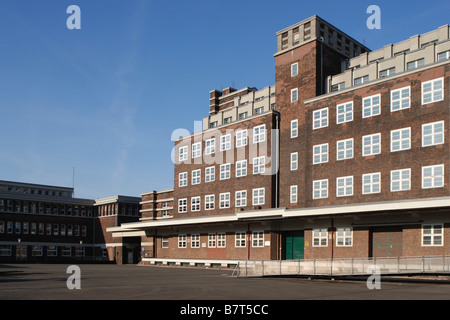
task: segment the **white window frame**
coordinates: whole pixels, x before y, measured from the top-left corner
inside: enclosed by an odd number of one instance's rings
[[[216,237],[216,233],[209,233],[208,236],[208,248],[216,248],[216,244],[217,240]]]
[[[336,124],[341,124],[354,121],[353,120],[353,100],[349,102],[344,103],[336,105]]]
[[[220,166],[220,180],[225,180],[230,179],[231,175],[231,164],[229,163],[221,165]]]
[[[178,237],[178,248],[183,248],[181,249],[187,248],[187,235],[185,234],[179,234]]]
[[[201,205],[201,201],[200,196],[196,196],[191,198],[191,212],[196,212],[200,211]]]
[[[265,172],[265,156],[260,156],[262,157],[257,157],[253,158],[253,175],[261,174]]]
[[[313,146],[313,164],[315,165],[323,163],[328,163],[329,159],[328,153],[329,149],[329,146],[327,142],[326,144],[324,144]]]
[[[432,224],[426,223],[428,224],[422,224],[421,233],[421,246],[425,247],[429,247],[436,246],[440,247],[444,246],[444,225],[439,223]],[[429,243],[425,243],[425,237],[429,238]],[[430,230],[430,233],[426,232],[426,228]],[[436,232],[436,229],[440,229],[440,232]],[[435,227],[439,226],[439,228]]]
[[[426,189],[439,188],[444,187],[445,181],[444,182],[445,176],[445,171],[444,164],[438,164],[440,165],[426,166],[422,167],[422,189]]]
[[[264,237],[265,233],[264,231],[253,231],[252,234],[252,246],[253,248],[260,247],[264,247],[265,241]]]
[[[241,160],[236,162],[235,171],[236,178],[237,177],[243,177],[247,175],[247,160]]]
[[[215,180],[215,166],[213,166],[205,168],[205,183],[212,182],[216,181]]]
[[[215,195],[213,194],[211,195],[205,195],[205,210],[214,210],[215,208]]]
[[[265,125],[261,125],[253,128],[253,143],[255,144],[266,141],[265,140],[266,133],[266,129]]]
[[[220,151],[226,151],[231,149],[231,134],[227,134],[220,137]]]
[[[445,100],[444,99],[444,78],[442,77],[440,78],[439,78],[428,81],[422,83],[422,105],[424,105],[441,101]],[[430,91],[425,92],[425,87],[429,85],[431,85]],[[425,97],[429,96],[430,94],[430,99],[429,101],[425,101]],[[436,90],[436,86],[438,87]],[[437,83],[440,82],[439,84]]]
[[[298,120],[296,119],[297,120],[292,120],[291,123],[291,138],[297,138],[298,136]]]
[[[186,187],[188,184],[188,172],[181,172],[183,173],[179,173],[179,187]]]
[[[391,172],[391,192],[396,192],[407,191],[411,189],[411,170],[412,169],[408,168],[407,169],[393,170]],[[399,174],[399,178],[394,180],[394,176],[395,174]],[[398,183],[399,187],[398,188],[394,188],[394,183]],[[407,181],[409,186],[405,187],[403,183],[404,182]],[[407,178],[405,175],[407,172]]]
[[[442,52],[441,52],[437,54],[437,61],[439,62],[446,61],[444,60],[450,59],[450,50]]]
[[[244,248],[246,247],[247,239],[247,233],[245,232],[235,232],[235,248]]]
[[[364,157],[381,154],[381,133],[377,133],[375,134],[367,135],[362,137],[362,151],[363,157]]]
[[[298,187],[297,185],[293,185],[291,186],[290,187],[290,203],[293,204],[298,202]]]
[[[355,139],[352,138],[348,139],[337,141],[336,146],[336,160],[339,161],[347,160],[348,159],[352,159],[354,156],[354,140]],[[351,142],[351,146],[349,146],[350,141]],[[351,154],[348,153],[351,151]]]
[[[200,248],[200,234],[191,234],[191,248]]]
[[[192,144],[192,158],[200,158],[202,154],[202,146],[201,142],[196,143]]]
[[[236,131],[236,148],[246,146],[247,144],[248,131],[246,130]]]
[[[235,207],[243,207],[247,206],[247,192],[246,190],[242,190],[240,191],[236,191],[235,194]]]
[[[293,152],[295,153],[291,153],[290,160],[290,170],[293,171],[297,171],[298,169],[298,152]]]
[[[229,192],[227,193],[220,193],[219,196],[219,209],[226,209],[230,208],[230,194]]]
[[[409,109],[411,106],[411,86],[407,86],[402,88],[396,89],[391,91],[391,112],[394,112],[402,110]],[[398,96],[399,97],[395,97],[393,96]]]
[[[178,213],[186,213],[187,211],[187,198],[181,198],[183,199],[178,199]]]
[[[336,178],[336,197],[346,197],[353,196],[353,189],[354,181],[353,176],[347,176],[345,177],[340,177]]]
[[[352,247],[353,245],[353,228],[351,227],[340,227],[336,228],[336,246],[339,247]]]
[[[183,146],[179,148],[179,160],[180,162],[185,161],[188,159],[188,146]]]
[[[215,138],[213,138],[205,141],[205,155],[215,154]]]
[[[422,147],[426,147],[444,144],[445,142],[445,126],[444,121],[438,121],[436,122],[424,124],[422,126]],[[425,143],[426,138],[431,138],[431,143]],[[438,130],[436,129],[437,125],[442,125],[442,130]],[[430,130],[427,128],[431,126]]]
[[[191,175],[191,183],[192,185],[196,185],[201,183],[201,169],[196,169],[198,170],[192,170]]]
[[[418,68],[423,67],[425,64],[425,60],[426,59],[422,58],[414,61],[407,62],[407,69],[406,71],[414,70]]]
[[[317,180],[313,181],[313,199],[323,199],[328,198],[328,189],[329,183],[328,179],[323,179],[321,180]],[[316,194],[318,191],[318,196],[316,196]]]
[[[380,171],[375,173],[363,174],[362,177],[362,194],[366,195],[367,194],[376,194],[381,193],[381,175]]]
[[[298,88],[293,88],[295,89],[291,89],[291,103],[297,102],[298,100]]]
[[[226,233],[220,232],[222,233],[217,233],[217,248],[226,248]]]
[[[312,231],[313,247],[328,247],[328,229],[326,228],[314,228]]]
[[[391,131],[391,146],[390,144],[391,149],[391,153],[403,151],[412,149],[411,148],[411,127],[407,127],[409,128],[404,128]],[[394,135],[396,134],[399,133],[399,137],[396,139],[394,139]],[[403,146],[405,141],[408,143],[407,147]],[[398,143],[399,148],[394,148]],[[405,137],[406,133],[407,131],[407,137],[406,135]]]
[[[323,128],[328,127],[328,124],[329,108],[322,108],[324,109],[317,110],[313,112],[313,116],[312,120],[313,124],[313,130],[317,130]]]
[[[362,113],[362,118],[368,118],[380,115],[381,113],[381,94],[376,94],[378,95],[374,95],[364,98],[363,99],[362,104],[363,108]]]
[[[265,188],[256,188],[252,190],[252,203],[254,206],[257,205],[264,205],[265,203]]]
[[[299,71],[298,68],[298,63],[294,63],[292,64],[291,65],[291,77],[297,76]]]

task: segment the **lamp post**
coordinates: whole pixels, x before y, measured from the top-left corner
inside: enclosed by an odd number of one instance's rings
[[[83,241],[81,240],[79,241],[80,245],[80,249],[81,261],[83,261],[83,248],[82,244],[83,246]]]
[[[21,245],[21,238],[18,238],[18,249],[19,261],[22,262],[22,258]]]

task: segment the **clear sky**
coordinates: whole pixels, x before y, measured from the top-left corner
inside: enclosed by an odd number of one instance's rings
[[[94,199],[118,194],[136,196],[140,193],[173,187],[172,132],[181,127],[193,132],[195,121],[200,121],[209,112],[209,91],[233,86],[238,89],[248,86],[260,89],[274,84],[274,54],[276,50],[276,32],[316,14],[373,50],[437,28],[450,22],[450,1],[364,1],[349,0],[331,1],[285,1],[151,0],[0,0],[0,179],[72,187],[72,170],[75,166],[75,197]],[[67,9],[72,4],[81,8],[81,30],[70,30],[66,27]],[[369,30],[366,26],[368,6],[373,4],[381,8],[381,30]]]

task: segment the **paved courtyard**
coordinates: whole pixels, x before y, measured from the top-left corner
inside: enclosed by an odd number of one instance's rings
[[[419,299],[450,300],[450,284],[422,283],[399,283],[381,282],[381,290],[368,290],[365,281],[346,281],[312,280],[293,278],[237,278],[231,277],[232,270],[216,269],[122,265],[79,265],[81,273],[80,281],[81,289],[68,290],[66,281],[71,274],[66,273],[68,265],[0,265],[0,300],[93,300],[97,299],[106,300],[229,300],[237,301],[250,300],[372,300],[412,300]]]

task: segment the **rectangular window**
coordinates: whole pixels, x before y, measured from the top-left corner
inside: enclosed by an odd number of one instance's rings
[[[393,112],[401,110],[410,108],[410,86],[399,89],[393,90],[391,92],[391,112]]]
[[[444,166],[443,164],[441,165],[436,165],[432,166],[422,167],[422,188],[424,189],[435,188],[439,188],[444,186]]]
[[[422,246],[443,246],[444,241],[443,240],[443,225],[441,224],[426,224],[422,225]]]
[[[265,156],[260,157],[254,158],[253,159],[253,174],[261,174],[265,172]]]
[[[240,113],[239,116],[239,120],[242,120],[248,117],[248,112],[242,112],[244,113]]]
[[[205,210],[214,210],[215,206],[215,195],[206,195],[205,198]]]
[[[161,240],[161,247],[164,248],[169,248],[169,238],[167,237],[162,237]]]
[[[338,161],[353,158],[353,138],[349,139],[343,140],[337,142],[337,159]]]
[[[319,199],[328,198],[328,179],[323,179],[325,180],[319,180],[313,181],[313,199]]]
[[[369,174],[364,174],[362,177],[362,190],[363,194],[373,194],[380,193],[381,191],[381,173],[371,173]]]
[[[201,182],[201,169],[197,169],[199,170],[193,170],[191,174],[192,176],[192,185],[200,184]]]
[[[10,245],[1,245],[0,248],[0,256],[11,256],[12,248],[11,250],[12,246]]]
[[[197,158],[201,157],[202,151],[202,147],[201,142],[199,142],[192,145],[192,158]]]
[[[298,186],[296,185],[292,186],[290,186],[290,203],[297,203],[298,199],[297,201],[298,195]]]
[[[441,101],[444,99],[444,78],[440,78],[430,81],[429,81],[422,83],[422,105],[423,105],[436,102]]]
[[[21,230],[22,224],[21,222],[15,222],[15,234],[21,234]],[[51,234],[51,223],[50,225],[50,236]],[[49,225],[48,223],[47,226]]]
[[[4,221],[0,221],[0,234],[6,233],[5,232],[5,223]]]
[[[325,228],[317,228],[313,229],[313,246],[316,247],[327,247],[328,243],[328,230]]]
[[[410,182],[411,174],[411,169],[404,169],[400,170],[395,170],[391,171],[391,192],[395,192],[402,191],[410,190],[411,186],[411,180]]]
[[[228,124],[232,122],[232,117],[228,117],[224,119],[224,124]]]
[[[212,233],[208,234],[208,248],[216,248],[216,235],[215,233]]]
[[[381,95],[379,94],[377,95],[371,96],[363,99],[363,118],[367,118],[379,115],[381,114]]]
[[[291,64],[291,77],[297,76],[298,74],[298,63],[293,63],[295,64]]]
[[[214,154],[215,152],[215,138],[211,138],[213,139],[206,140],[205,143],[205,154],[207,155]]]
[[[337,124],[340,124],[353,121],[353,102],[349,102],[343,104],[337,105],[336,110],[337,113],[336,118]]]
[[[241,131],[237,131],[236,134],[236,147],[242,147],[247,145],[247,130],[243,130]]]
[[[355,87],[357,85],[363,84],[369,82],[369,77],[367,74],[366,76],[360,77],[354,79],[354,83]]]
[[[261,125],[254,128],[253,129],[253,143],[257,143],[264,142],[265,140],[265,136],[266,132],[265,125]]]
[[[236,232],[235,235],[235,247],[238,248],[242,248],[246,247],[246,232]]]
[[[247,204],[247,191],[245,190],[241,191],[236,191],[235,196],[235,206],[238,207],[245,207]]]
[[[298,120],[292,120],[291,123],[291,138],[295,138],[298,137]]]
[[[325,109],[318,110],[313,112],[313,130],[316,130],[321,128],[328,127],[328,108],[323,108]]]
[[[264,113],[264,107],[258,107],[260,108],[256,108],[254,111],[255,116],[256,115]],[[263,98],[261,100],[257,100],[257,101],[261,101]]]
[[[395,130],[391,131],[391,152],[395,152],[399,151],[408,150],[411,148],[411,128],[405,128],[403,129]]]
[[[331,92],[337,92],[345,89],[345,82],[343,82],[341,83],[335,84],[331,86]]]
[[[220,165],[220,180],[225,180],[230,178],[230,165],[229,163],[227,164]]]
[[[178,236],[178,248],[187,248],[187,235],[183,234],[179,235]]]
[[[242,177],[247,175],[247,160],[236,161],[236,177]]]
[[[438,121],[440,122],[436,122],[422,125],[422,147],[426,147],[435,145],[439,145],[444,143],[444,121]]]
[[[191,237],[191,248],[200,248],[200,235],[198,234],[192,234]]]
[[[425,61],[423,58],[421,59],[407,63],[407,70],[413,70],[424,66],[425,65]]]
[[[256,188],[258,189],[253,189],[253,205],[264,205],[265,201],[265,188]]]
[[[221,209],[230,208],[230,193],[222,193],[218,196],[220,197],[219,208]]]
[[[187,198],[183,198],[185,199],[179,199],[178,202],[178,212],[181,213],[186,213],[187,211]]]
[[[368,135],[362,137],[363,151],[363,157],[367,156],[376,155],[381,153],[381,135],[382,134],[378,133],[376,134]]]
[[[188,173],[186,172],[182,172],[184,173],[179,173],[179,187],[183,187],[187,186],[188,177]]]
[[[231,134],[226,134],[228,135],[221,136],[220,139],[220,151],[225,151],[231,149]]]
[[[296,151],[295,153],[291,153],[291,160],[290,165],[291,171],[294,171],[298,169],[298,154]]]
[[[215,168],[214,166],[212,167],[205,168],[205,181],[206,183],[215,181]]]
[[[225,248],[226,246],[226,234],[224,233],[218,233],[217,236],[217,248]]]
[[[191,200],[191,211],[194,212],[200,211],[200,197],[192,197]]]
[[[252,247],[264,247],[264,231],[253,231],[252,234]]]
[[[336,179],[336,196],[339,197],[343,197],[352,196],[353,194],[353,176],[349,176],[347,177],[340,177]]]
[[[336,237],[336,246],[343,247],[348,247],[352,246],[352,228],[350,227],[339,227],[341,228],[337,228]]]
[[[323,145],[318,145],[313,147],[313,164],[327,163],[328,161],[328,144],[321,144]]]
[[[447,52],[439,53],[438,56],[438,62],[444,61],[445,60],[450,59],[450,51],[445,51]]]
[[[184,161],[188,159],[188,147],[186,146],[184,146],[179,148],[179,162]]]
[[[396,71],[396,68],[394,67],[392,68],[391,68],[384,70],[380,71],[379,76],[379,78],[383,78],[388,77],[394,75],[395,75]]]
[[[291,103],[299,101],[298,100],[298,88],[294,88],[296,89],[292,89],[291,92]]]

